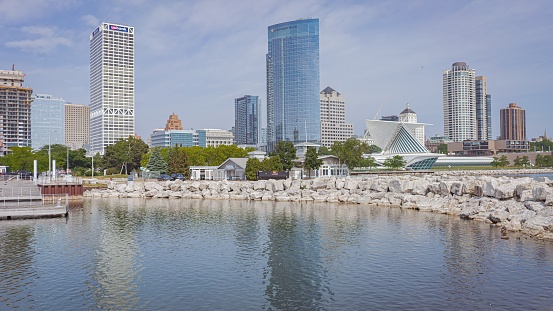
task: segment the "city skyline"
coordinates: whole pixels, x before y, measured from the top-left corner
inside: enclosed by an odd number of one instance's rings
[[[37,93],[51,94],[79,104],[89,104],[88,35],[102,20],[136,27],[136,133],[144,138],[165,121],[169,112],[180,114],[184,128],[231,128],[234,122],[228,115],[232,115],[234,98],[250,93],[266,98],[265,56],[267,49],[266,32],[269,25],[311,16],[320,19],[320,91],[329,84],[338,89],[348,98],[348,121],[354,124],[357,136],[362,134],[365,120],[399,111],[408,103],[415,107],[420,121],[435,124],[427,129],[427,136],[443,133],[441,72],[453,62],[463,61],[488,78],[488,92],[493,95],[492,116],[493,138],[499,135],[499,109],[515,101],[526,109],[528,139],[552,130],[548,120],[549,99],[553,94],[549,85],[553,74],[549,53],[553,48],[553,23],[549,19],[553,10],[553,4],[543,0],[524,3],[507,1],[438,3],[425,1],[415,3],[346,1],[338,3],[313,1],[272,3],[267,1],[244,1],[239,4],[215,1],[182,3],[167,1],[160,5],[150,1],[119,1],[91,4],[63,1],[56,2],[36,0],[32,2],[5,1],[0,9],[5,19],[0,22],[2,29],[1,67],[6,70],[13,65],[27,74],[25,84]],[[160,92],[169,87],[172,92]]]

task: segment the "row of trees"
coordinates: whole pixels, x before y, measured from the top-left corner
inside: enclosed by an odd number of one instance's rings
[[[141,162],[141,166],[146,168],[149,171],[171,174],[178,173],[188,176],[190,166],[217,166],[224,162],[227,158],[243,158],[248,157],[248,152],[253,151],[253,148],[240,148],[235,145],[226,146],[225,144],[217,147],[207,147],[205,148],[197,146],[187,147],[157,147],[153,148],[142,156]]]
[[[534,166],[540,168],[549,167],[553,167],[553,156],[549,155],[545,155],[537,154],[535,160]],[[503,155],[499,157],[494,157],[491,163],[492,167],[506,167],[511,165],[511,164],[506,155]],[[514,159],[513,164],[516,167],[531,167],[532,164],[528,156],[524,155],[525,156],[518,156]]]
[[[69,167],[75,175],[91,175],[92,162],[96,171],[105,171],[109,174],[128,174],[141,168],[170,174],[177,173],[188,174],[190,166],[217,166],[229,158],[245,158],[253,148],[242,149],[235,145],[203,148],[198,146],[188,147],[158,147],[150,149],[141,139],[131,136],[120,140],[113,145],[107,147],[103,156],[96,154],[93,161],[91,157],[87,157],[86,149],[70,150],[66,146],[57,144],[50,146],[51,152],[51,159],[56,160],[57,170]],[[343,142],[336,142],[331,146],[330,150],[323,146],[317,151],[313,148],[308,149],[303,167],[310,172],[319,169],[323,162],[317,157],[324,155],[335,155],[350,171],[358,167],[371,168],[377,166],[373,157],[364,158],[363,154],[380,152],[379,147],[369,145],[355,138],[351,138]],[[12,171],[20,170],[33,171],[33,160],[38,160],[38,168],[41,172],[49,170],[49,147],[45,146],[35,152],[29,147],[13,147],[10,154],[0,158],[0,165],[9,166]],[[276,146],[273,152],[269,154],[270,158],[261,161],[249,160],[249,177],[254,176],[257,170],[290,170],[294,165],[296,158],[296,150],[292,142],[281,141]],[[388,167],[396,169],[403,166],[405,161],[400,157],[388,159],[384,164]]]

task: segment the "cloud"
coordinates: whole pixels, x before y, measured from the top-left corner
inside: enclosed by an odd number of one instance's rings
[[[76,2],[76,0],[0,0],[0,15],[2,18],[0,24],[4,23],[17,22],[31,17],[35,17],[49,14],[51,11],[66,10],[72,8]]]
[[[74,43],[67,37],[67,33],[61,31],[56,27],[48,27],[28,26],[21,29],[22,32],[32,36],[38,36],[38,38],[32,39],[27,39],[16,41],[10,41],[4,44],[6,47],[13,48],[18,48],[26,52],[29,52],[35,54],[47,54],[55,51],[58,46],[70,47]]]
[[[94,16],[89,14],[90,15],[85,15],[81,17],[81,19],[87,26],[96,27],[100,24],[99,19]]]

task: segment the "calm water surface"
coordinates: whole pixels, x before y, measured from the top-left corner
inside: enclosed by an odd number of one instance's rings
[[[499,229],[480,222],[460,220],[456,217],[391,208],[350,205],[230,201],[144,200],[95,200],[86,200],[72,208],[69,219],[49,219],[0,222],[0,310],[297,310],[553,310],[553,243],[515,236],[503,241]]]

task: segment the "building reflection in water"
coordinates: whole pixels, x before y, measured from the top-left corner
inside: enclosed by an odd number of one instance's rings
[[[31,293],[24,289],[29,286],[36,280],[37,271],[34,267],[33,262],[35,251],[32,246],[34,239],[34,232],[31,226],[22,225],[17,224],[16,226],[9,226],[0,228],[0,306],[3,305],[16,309],[20,306],[28,306],[30,301],[32,301]]]
[[[301,217],[297,214],[304,214],[313,209],[306,208],[300,203],[292,203],[285,205],[281,204],[273,206],[267,229],[268,240],[265,246],[265,253],[267,257],[267,268],[264,274],[264,279],[266,283],[266,297],[272,307],[282,310],[294,309],[305,310],[311,310],[320,309],[320,305],[329,297],[328,280],[325,279],[325,271],[321,254],[321,236],[322,230],[313,217]]]
[[[138,247],[135,237],[140,217],[141,209],[137,209],[127,202],[119,203],[115,201],[110,201],[111,207],[100,209],[104,214],[102,218],[101,230],[94,260],[95,267],[91,277],[97,284],[90,284],[96,303],[96,308],[107,310],[135,310],[139,299],[139,277],[142,266],[138,258]]]

